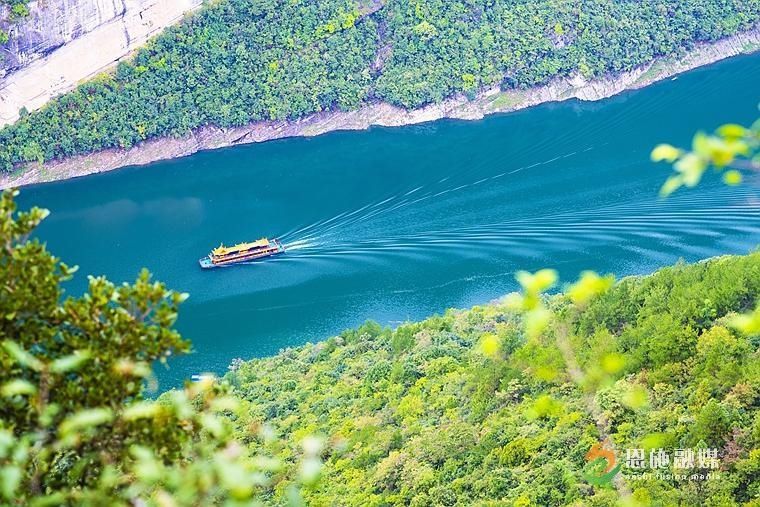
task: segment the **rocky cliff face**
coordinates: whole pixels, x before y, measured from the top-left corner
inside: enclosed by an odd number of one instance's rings
[[[30,3],[30,16],[21,22],[10,25],[9,33],[10,37],[9,43],[3,48],[0,64],[0,78],[20,68],[106,23],[124,15],[126,11],[125,1],[120,0],[49,0]]]
[[[200,7],[204,0],[38,0],[29,3],[30,16],[12,24],[0,21],[10,32],[10,41],[0,49],[0,126],[17,120],[21,107],[31,111],[40,107],[53,97],[70,90],[80,82],[106,69],[168,26],[177,22],[188,12]]]

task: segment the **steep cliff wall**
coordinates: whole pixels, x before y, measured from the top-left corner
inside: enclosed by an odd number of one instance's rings
[[[72,89],[81,81],[100,72],[129,53],[166,27],[180,20],[184,14],[200,6],[204,0],[40,0],[30,3],[30,15],[22,21],[10,26],[10,42],[0,49],[0,126],[15,121],[22,106],[31,111],[40,107],[53,97]]]
[[[27,65],[69,42],[124,14],[126,9],[122,0],[56,0],[42,3],[38,2],[31,2],[29,17],[22,21],[11,25],[9,32],[10,38],[9,42],[3,49],[3,56],[0,62],[0,78]]]

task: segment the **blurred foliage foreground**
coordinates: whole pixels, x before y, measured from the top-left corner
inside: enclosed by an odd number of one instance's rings
[[[173,328],[183,296],[141,274],[134,284],[114,285],[102,278],[92,278],[83,297],[65,297],[60,285],[75,273],[28,236],[47,213],[38,209],[17,214],[12,193],[5,192],[0,205],[0,505],[124,505],[147,506],[295,504],[322,505],[760,505],[760,362],[758,356],[760,313],[754,309],[760,295],[760,253],[667,268],[649,276],[614,280],[588,272],[557,296],[543,294],[558,282],[553,270],[517,274],[523,290],[491,305],[446,314],[390,330],[371,323],[320,343],[285,350],[273,358],[234,363],[224,380],[206,381],[147,400],[142,393],[154,387],[150,364],[190,349]],[[593,481],[599,462],[587,462],[590,449],[614,462],[628,449],[719,449],[719,479],[695,480],[643,476],[624,466],[609,483]],[[701,472],[697,461],[687,473]]]
[[[35,208],[28,212],[15,213],[14,193],[4,192],[0,204],[0,505],[94,505],[247,505],[266,488],[279,467],[268,449],[274,439],[261,427],[235,424],[249,409],[223,385],[207,381],[164,394],[157,402],[143,399],[143,389],[155,385],[150,364],[155,361],[165,362],[170,355],[189,351],[189,344],[173,329],[179,304],[187,297],[153,282],[146,271],[131,285],[116,286],[102,278],[90,278],[88,292],[79,298],[65,297],[60,285],[76,271],[52,256],[39,241],[28,236],[48,212]],[[306,464],[314,460],[318,447],[314,443],[302,452]],[[299,501],[297,490],[289,491],[295,503]],[[255,454],[246,446],[255,444]]]

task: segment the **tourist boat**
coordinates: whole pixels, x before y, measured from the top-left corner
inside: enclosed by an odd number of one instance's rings
[[[209,255],[199,260],[201,268],[207,269],[226,266],[248,262],[280,254],[285,252],[285,249],[278,239],[270,240],[267,238],[263,238],[257,241],[239,244],[229,247],[222,245],[212,250]]]

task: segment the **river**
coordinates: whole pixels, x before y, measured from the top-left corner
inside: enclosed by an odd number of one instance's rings
[[[171,387],[194,372],[224,372],[232,359],[272,355],[282,348],[322,339],[371,319],[393,326],[452,308],[484,303],[515,289],[515,270],[554,267],[569,282],[584,268],[624,275],[647,273],[681,259],[692,261],[724,253],[746,253],[758,246],[760,235],[760,186],[756,180],[728,189],[712,174],[698,189],[681,191],[664,201],[656,197],[670,168],[647,161],[652,146],[664,141],[688,145],[695,129],[711,130],[725,122],[749,123],[757,117],[760,98],[760,55],[739,57],[600,102],[566,101],[476,121],[445,121],[400,128],[375,128],[361,132],[337,132],[311,139],[297,138],[200,153],[194,156],[77,179],[23,188],[20,206],[40,205],[53,212],[37,233],[64,262],[81,266],[77,277],[66,286],[68,294],[80,294],[86,284],[85,274],[103,274],[117,282],[132,280],[143,265],[171,287],[192,294],[182,309],[178,327],[194,343],[194,354],[171,361],[169,370],[159,372],[162,388]],[[280,237],[289,249],[286,255],[255,264],[207,271],[200,270],[197,261],[214,246],[256,239],[262,236]]]

